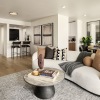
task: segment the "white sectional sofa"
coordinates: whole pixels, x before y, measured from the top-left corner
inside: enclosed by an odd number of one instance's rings
[[[66,74],[65,73],[65,78],[77,84],[88,91],[92,93],[100,96],[100,72],[95,69],[91,67],[85,66],[78,68],[73,71],[71,77]],[[62,63],[63,62],[65,61],[54,60],[52,59],[44,59],[44,66],[47,67],[56,68],[62,70],[58,64]],[[79,52],[75,51],[67,51],[67,61],[75,61],[77,57],[79,54]],[[35,52],[32,57],[32,67],[33,69],[38,68],[37,52]]]

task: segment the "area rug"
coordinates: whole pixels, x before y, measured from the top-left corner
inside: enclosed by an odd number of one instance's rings
[[[26,70],[24,71],[23,71],[16,73],[8,75],[1,77],[0,78],[0,100],[42,100],[38,98],[34,95],[34,94],[33,90],[32,85],[30,85],[24,81],[23,76],[28,73],[32,71],[33,70]],[[47,100],[100,100],[100,97],[97,96],[90,93],[79,87],[73,83],[66,80],[63,80],[63,81],[56,85],[55,86],[55,92],[56,90],[54,97],[50,99]]]

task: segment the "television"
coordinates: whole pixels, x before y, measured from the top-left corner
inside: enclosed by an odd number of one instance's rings
[[[9,40],[12,41],[19,40],[19,29],[9,29]]]

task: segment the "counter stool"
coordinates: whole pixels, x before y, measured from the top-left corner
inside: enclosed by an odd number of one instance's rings
[[[14,55],[17,54],[17,58],[19,54],[21,58],[21,41],[14,41],[16,42],[12,42],[11,51],[11,57],[15,58],[14,57]],[[16,47],[16,52],[14,52],[14,51]],[[18,52],[18,49],[20,49],[20,52]]]
[[[28,52],[30,55],[30,41],[23,41],[23,44],[21,46],[23,51],[22,52],[23,55],[25,53],[27,57]],[[25,47],[25,52],[24,50]],[[29,52],[28,50],[29,47]]]

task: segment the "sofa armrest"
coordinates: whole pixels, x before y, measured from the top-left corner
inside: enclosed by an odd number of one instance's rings
[[[78,51],[67,51],[67,60],[70,61],[76,61],[77,58],[80,52]]]
[[[36,52],[32,55],[32,59],[33,61],[37,59],[37,52]]]

